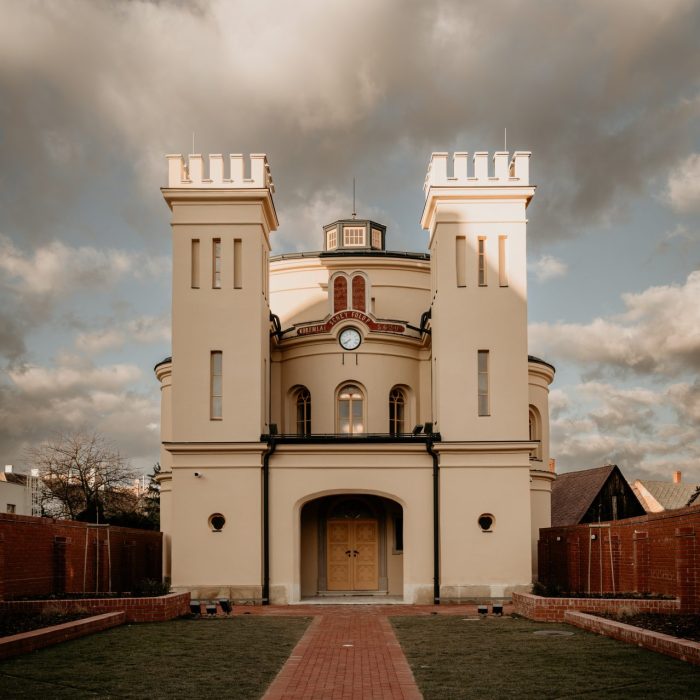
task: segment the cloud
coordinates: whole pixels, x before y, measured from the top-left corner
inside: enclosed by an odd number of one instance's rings
[[[608,463],[619,464],[628,479],[641,478],[669,479],[674,470],[680,468],[686,470],[688,479],[700,482],[700,447],[697,442],[697,428],[700,423],[700,384],[679,383],[658,392],[643,386],[621,388],[608,383],[596,382],[583,382],[558,390],[567,396],[565,407],[561,409],[562,401],[558,399],[559,410],[553,412],[551,424],[551,454],[557,459],[559,471],[588,468]]]
[[[165,342],[169,344],[171,337],[170,316],[140,316],[120,323],[112,319],[106,327],[96,330],[79,333],[76,337],[75,342],[76,349],[89,355],[96,355],[107,351],[125,347],[130,342],[145,344]]]
[[[126,456],[132,458],[138,468],[148,468],[158,457],[158,435],[153,430],[152,425],[159,422],[159,400],[157,383],[153,381],[144,389],[138,388],[144,376],[140,367],[123,363],[98,365],[77,356],[61,355],[50,365],[29,365],[8,372],[5,380],[0,382],[0,442],[5,460],[21,464],[26,449],[52,434],[70,432],[83,429],[96,430],[115,443]]]
[[[596,373],[615,372],[675,376],[684,371],[700,371],[700,270],[689,274],[685,284],[656,286],[637,294],[629,293],[622,296],[626,311],[620,315],[594,319],[589,323],[536,323],[530,325],[529,335],[532,352],[549,358],[556,364],[562,361],[570,361],[579,365],[587,376]]]
[[[695,213],[700,212],[700,153],[694,153],[683,160],[677,167],[673,169],[668,178],[665,197],[672,209],[679,213]]]
[[[111,286],[126,275],[141,279],[155,274],[164,275],[169,269],[169,258],[148,256],[131,251],[112,249],[103,250],[88,246],[71,247],[59,241],[53,241],[28,253],[19,250],[8,237],[0,235],[0,269],[19,292],[26,294],[56,296],[90,288],[97,289]]]
[[[533,211],[538,238],[560,238],[614,217],[662,171],[687,153],[700,111],[697,68],[700,9],[694,2],[645,2],[552,4],[497,0],[488,4],[446,0],[429,4],[415,0],[319,4],[314,0],[275,5],[217,0],[209,2],[51,3],[9,1],[0,30],[0,89],[13,110],[4,121],[2,158],[14,174],[0,198],[8,228],[45,241],[57,223],[99,232],[100,219],[118,217],[147,237],[160,236],[165,227],[156,189],[165,176],[164,153],[189,150],[193,131],[202,152],[268,152],[278,186],[277,205],[282,219],[324,187],[340,189],[352,174],[360,177],[368,191],[395,198],[395,192],[409,188],[418,195],[429,151],[451,148],[472,150],[500,148],[503,126],[508,126],[512,148],[530,148],[537,182],[546,182]],[[329,40],[330,36],[363,36],[362,44],[339,47]],[[416,226],[419,204],[406,212],[403,227]],[[100,203],[91,212],[77,204]]]
[[[538,282],[542,283],[555,278],[564,277],[568,271],[568,266],[567,264],[551,255],[545,254],[529,265]]]

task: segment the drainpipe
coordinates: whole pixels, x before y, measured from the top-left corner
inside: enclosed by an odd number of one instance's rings
[[[268,448],[263,455],[262,478],[262,491],[263,521],[262,525],[263,529],[263,571],[262,594],[262,605],[269,605],[269,584],[270,578],[269,574],[270,570],[269,561],[269,461],[276,448],[276,443],[273,435],[268,435]]]
[[[440,605],[440,524],[439,501],[439,457],[433,448],[433,440],[431,434],[426,442],[426,450],[431,455],[433,464],[433,556],[434,578],[434,604]]]

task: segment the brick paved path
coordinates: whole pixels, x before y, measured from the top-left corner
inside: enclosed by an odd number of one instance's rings
[[[331,700],[420,699],[422,696],[388,619],[387,615],[427,615],[434,614],[467,615],[476,613],[476,606],[333,605],[324,606],[295,606],[251,608],[249,614],[276,615],[314,615],[314,619],[265,695],[264,700],[320,699]]]

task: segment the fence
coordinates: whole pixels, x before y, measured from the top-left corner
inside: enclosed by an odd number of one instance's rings
[[[538,546],[539,578],[541,583],[571,594],[630,593],[664,595],[680,599],[682,612],[700,612],[700,551],[696,536],[700,529],[700,506],[609,522],[541,529]]]
[[[146,579],[162,580],[162,535],[158,532],[64,520],[7,514],[0,514],[0,599],[68,593],[97,593],[133,591],[138,583]]]

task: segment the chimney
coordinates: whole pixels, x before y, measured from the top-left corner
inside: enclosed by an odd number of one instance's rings
[[[676,484],[680,484],[682,479],[682,471],[678,470],[674,472],[673,479],[673,483]]]
[[[556,459],[550,457],[548,467],[549,465],[549,471],[554,473],[556,469]]]
[[[13,473],[13,465],[9,464],[6,464],[4,468],[4,471],[6,474]]]

